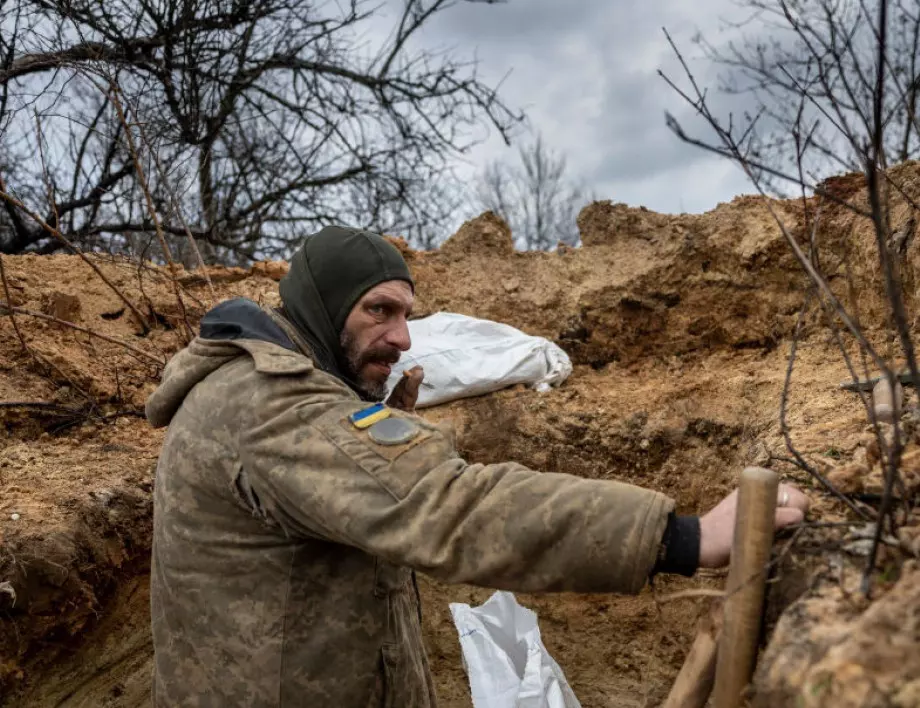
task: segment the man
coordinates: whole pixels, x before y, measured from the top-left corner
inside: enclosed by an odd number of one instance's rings
[[[422,571],[442,580],[517,591],[638,592],[654,572],[693,574],[698,566],[716,567],[727,563],[735,512],[734,494],[701,519],[673,515],[674,503],[663,495],[624,484],[532,471],[516,463],[472,466],[458,457],[447,434],[401,408],[412,410],[423,372],[416,369],[394,390],[389,406],[369,405],[384,398],[390,367],[410,345],[407,323],[413,305],[414,285],[399,251],[377,234],[328,227],[306,239],[280,285],[281,311],[264,310],[246,299],[220,303],[202,319],[200,336],[169,363],[160,386],[146,404],[152,425],[169,427],[156,473],[151,591],[155,665],[155,706],[244,706],[251,708],[300,706],[429,708],[436,700],[421,637],[419,600],[413,571]],[[779,526],[800,521],[808,501],[788,486],[780,492],[789,503],[776,514]]]

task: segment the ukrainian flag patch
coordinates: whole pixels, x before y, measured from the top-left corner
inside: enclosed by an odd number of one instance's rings
[[[391,412],[382,402],[351,414],[348,418],[354,427],[360,430],[365,429],[389,417]]]

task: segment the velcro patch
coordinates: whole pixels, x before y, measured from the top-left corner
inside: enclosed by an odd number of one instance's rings
[[[375,423],[368,430],[369,438],[379,445],[388,446],[402,445],[412,440],[419,434],[420,430],[416,424],[408,419],[392,417]]]
[[[390,411],[384,404],[376,404],[374,405],[349,415],[348,419],[354,427],[360,430],[364,430],[381,421],[390,417]]]
[[[347,440],[361,442],[366,450],[378,456],[391,462],[410,449],[432,437],[432,431],[412,421],[407,421],[417,431],[403,442],[380,443],[370,436],[371,429],[356,429],[353,423],[347,418],[340,418],[338,426],[330,426],[324,430],[345,449]],[[393,416],[387,420],[402,419]],[[345,438],[339,438],[343,433]]]

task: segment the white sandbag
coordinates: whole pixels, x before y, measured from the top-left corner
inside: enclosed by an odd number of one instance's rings
[[[474,708],[581,708],[579,703],[566,680],[561,669],[542,644],[536,613],[519,605],[511,592],[496,592],[487,602],[476,608],[460,603],[450,604],[450,611],[459,634],[465,670],[469,678]]]
[[[421,408],[436,405],[461,398],[485,394],[517,384],[528,384],[541,391],[560,385],[572,372],[572,364],[567,354],[559,347],[545,338],[528,335],[509,325],[452,313],[441,312],[409,323],[412,345],[392,371],[388,384],[392,390],[405,370],[421,364],[425,371],[425,384],[420,390],[417,406]]]

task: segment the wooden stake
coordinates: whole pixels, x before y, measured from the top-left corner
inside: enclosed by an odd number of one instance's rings
[[[721,602],[713,602],[700,621],[696,637],[679,674],[662,708],[703,708],[709,698],[714,682],[719,636],[721,632],[723,611]]]
[[[719,642],[714,693],[714,708],[737,708],[741,705],[742,693],[750,682],[755,664],[761,625],[767,570],[774,537],[774,521],[779,480],[775,472],[757,467],[749,467],[742,472],[730,568],[727,583],[722,636]]]

